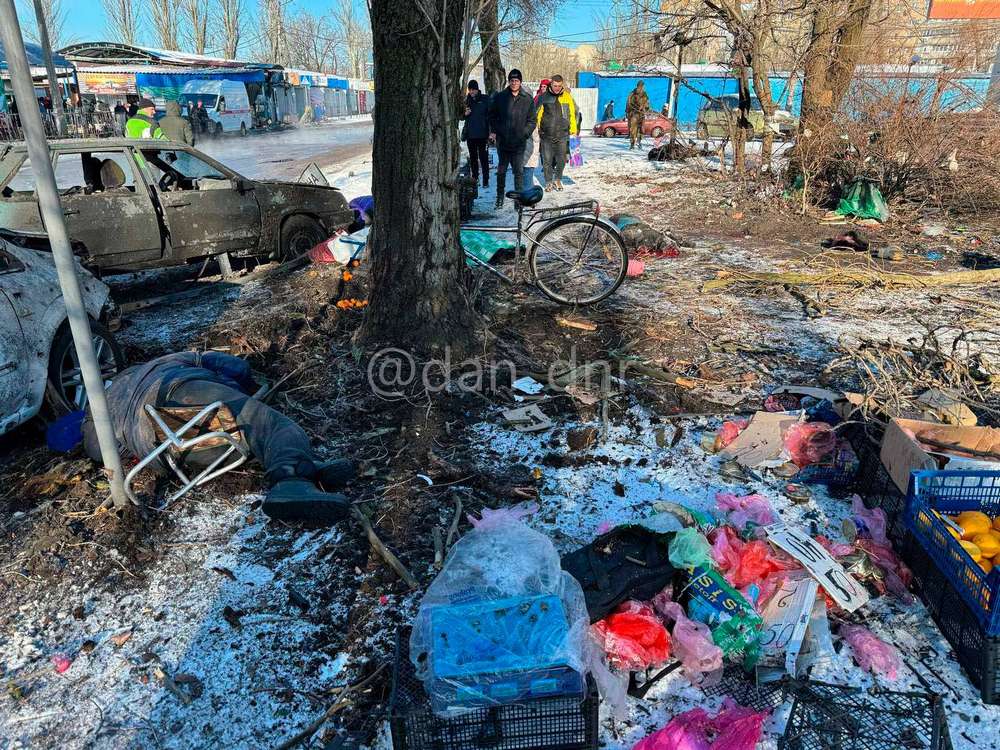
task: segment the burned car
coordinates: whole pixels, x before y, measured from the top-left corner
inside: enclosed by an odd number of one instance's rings
[[[340,190],[322,185],[247,179],[190,146],[163,140],[98,139],[49,141],[61,201],[71,239],[83,248],[83,263],[102,272],[131,271],[179,264],[220,253],[284,260],[299,256],[353,221],[353,214]],[[0,227],[27,232],[44,232],[30,161],[23,143],[0,144]]]

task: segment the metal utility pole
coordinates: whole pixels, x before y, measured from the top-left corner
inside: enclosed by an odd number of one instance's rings
[[[58,135],[63,138],[66,134],[66,124],[62,98],[62,94],[56,74],[46,20],[40,0],[34,0],[34,7],[39,35],[39,42],[43,52],[50,93],[56,120]]]
[[[12,88],[17,102],[28,153],[35,178],[41,216],[48,235],[73,338],[105,468],[110,473],[111,493],[114,504],[120,507],[128,503],[123,484],[123,475],[117,443],[111,423],[104,387],[104,382],[94,349],[89,319],[84,306],[79,282],[64,219],[40,113],[35,101],[34,87],[15,8],[15,0],[0,0],[0,33],[6,52]]]

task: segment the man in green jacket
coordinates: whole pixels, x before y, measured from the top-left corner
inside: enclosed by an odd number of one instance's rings
[[[177,101],[167,101],[166,106],[166,115],[157,122],[164,137],[169,140],[194,146],[195,142],[192,126],[188,119],[182,116],[180,106]]]
[[[155,104],[147,98],[141,98],[137,104],[137,113],[126,122],[125,129],[125,137],[132,139],[161,139],[165,138],[155,118]]]
[[[639,81],[627,99],[626,108],[626,116],[628,121],[630,141],[630,150],[637,146],[642,148],[642,126],[646,114],[650,109],[650,104],[648,96],[645,90],[643,81]]]

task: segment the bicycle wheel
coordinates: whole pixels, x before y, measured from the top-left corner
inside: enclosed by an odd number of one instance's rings
[[[626,275],[628,260],[627,251],[619,234],[612,225],[594,218],[571,216],[554,221],[543,228],[529,252],[529,265],[536,284],[547,297],[562,304],[584,305],[598,302],[610,296],[622,283]]]

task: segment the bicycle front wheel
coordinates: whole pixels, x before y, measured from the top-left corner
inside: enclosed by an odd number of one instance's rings
[[[537,285],[546,296],[560,304],[577,305],[594,304],[610,296],[622,283],[626,275],[628,260],[627,251],[619,234],[612,226],[595,218],[571,216],[554,221],[543,228],[529,253],[529,265]]]

